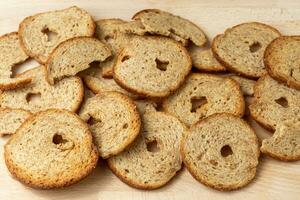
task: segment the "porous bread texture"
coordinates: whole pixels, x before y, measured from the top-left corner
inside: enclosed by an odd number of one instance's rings
[[[276,159],[278,159],[284,161],[295,161],[300,160],[300,115],[299,118],[295,119],[287,120],[279,124],[278,125],[272,137],[265,139],[262,141],[262,145],[260,149],[262,153],[266,154]]]
[[[129,45],[124,48],[118,56],[116,63],[114,66],[114,78],[117,83],[124,88],[132,92],[146,97],[159,98],[166,97],[178,88],[183,83],[191,68],[191,60],[185,48],[175,41],[168,38],[156,36],[134,36]]]
[[[254,88],[256,81],[251,79],[250,79],[240,76],[233,74],[224,74],[225,77],[228,77],[234,80],[239,84],[242,91],[245,96],[253,96],[254,92]]]
[[[88,175],[96,166],[98,158],[98,153],[92,141],[92,136],[87,125],[75,114],[65,110],[50,109],[50,110],[40,112],[29,118],[17,131],[10,139],[4,147],[4,154],[5,162],[10,173],[20,181],[32,187],[45,189],[60,188],[76,183]]]
[[[99,151],[100,156],[105,159],[118,154],[130,145],[138,135],[141,127],[141,122],[139,114],[135,104],[130,98],[126,96],[116,92],[102,92],[87,100],[83,105],[79,114],[81,118],[89,124],[90,129],[92,133]]]
[[[103,73],[104,68],[100,66],[98,67],[92,67],[87,69],[80,75],[83,79],[84,82],[86,86],[96,94],[103,92],[113,91],[118,92],[119,92],[130,97],[130,98],[137,99],[140,97],[124,89],[116,83],[114,79],[111,77],[104,77],[104,71]]]
[[[172,179],[181,168],[182,164],[182,161],[180,153],[180,143],[182,138],[186,131],[185,126],[176,118],[170,115],[160,112],[146,112],[142,117],[142,122],[143,126],[140,135],[130,147],[119,155],[112,157],[108,159],[108,165],[115,175],[127,184],[133,187],[141,189],[155,189],[163,186]],[[156,142],[157,147],[153,149],[150,147]]]
[[[245,121],[233,115],[221,113],[223,114],[215,114],[191,126],[190,131],[185,136],[182,142],[181,149],[184,164],[195,179],[207,186],[211,187],[218,190],[234,190],[245,186],[255,177],[257,165],[258,165],[259,151],[258,140],[254,131]]]
[[[212,52],[211,49],[205,49],[195,46],[192,47],[188,49],[188,50],[192,59],[193,66],[201,71],[208,72],[221,72],[226,71],[226,68],[219,63],[215,57],[214,57]]]
[[[130,40],[130,37],[126,34],[122,33],[119,31],[119,27],[126,23],[126,21],[119,19],[104,19],[96,22],[96,30],[95,34],[98,39],[99,37],[99,39],[110,47],[112,51],[112,55],[109,59],[102,63],[100,63],[100,68],[101,66],[102,70],[103,77],[112,77],[113,75],[113,67],[116,61],[118,53],[125,47]]]
[[[190,126],[198,121],[203,119],[215,113],[222,113],[224,112],[233,114],[240,117],[244,115],[245,104],[244,100],[243,95],[237,82],[231,79],[216,75],[207,74],[199,73],[191,73],[183,85],[172,95],[166,99],[163,103],[163,110],[177,117],[188,126]]]
[[[50,84],[54,84],[54,82],[62,79],[62,78],[76,75],[79,72],[89,68],[91,63],[95,61],[102,62],[111,55],[111,52],[108,46],[107,46],[99,40],[91,37],[75,37],[77,38],[72,38],[63,42],[56,47],[50,55],[46,63],[47,73],[47,80]]]
[[[29,111],[33,113],[51,108],[64,109],[76,112],[80,105],[82,101],[84,94],[84,90],[82,82],[79,77],[74,77],[66,78],[60,81],[56,84],[52,86],[46,80],[46,70],[44,66],[40,66],[29,70],[19,75],[20,77],[31,78],[32,80],[30,84],[25,87],[12,90],[5,91],[0,94],[0,107],[5,108],[24,109]],[[33,99],[35,96],[40,98]]]
[[[206,42],[206,37],[203,31],[196,25],[190,21],[181,17],[172,14],[168,12],[157,9],[146,9],[140,11],[133,16],[133,22],[130,22],[121,26],[120,30],[127,33],[132,33],[140,35],[144,35],[148,33],[153,34],[171,37],[175,40],[182,43],[182,44],[187,45],[189,41],[193,42],[196,46],[204,46]]]
[[[155,112],[158,106],[157,103],[156,103],[153,101],[145,99],[146,100],[136,100],[134,101],[137,107],[138,111],[140,114],[141,115],[145,114],[147,112],[153,112],[153,111]]]
[[[51,52],[62,42],[66,40],[74,37],[83,36],[93,36],[95,29],[95,25],[91,16],[85,11],[75,6],[60,10],[41,13],[28,17],[23,20],[19,26],[19,33],[20,43],[26,54],[35,59],[41,64],[45,64]]]
[[[278,124],[286,120],[296,119],[300,117],[300,91],[286,86],[272,79],[269,75],[265,75],[258,80],[255,86],[254,91],[254,95],[255,99],[253,103],[249,107],[252,118],[269,130],[274,131],[276,130]]]
[[[271,77],[286,84],[290,87],[297,88],[299,91],[300,87],[300,36],[281,36],[270,43],[267,47],[264,56],[264,63]]]
[[[25,61],[29,58],[25,53],[21,47],[19,43],[18,33],[14,32],[0,36],[0,89],[3,90],[7,90],[22,87],[25,85],[30,83],[31,79],[29,78],[13,77],[12,75],[13,67],[20,63],[24,62]]]
[[[212,46],[212,50],[217,60],[230,71],[234,72],[246,77],[253,78],[259,78],[267,73],[263,61],[264,52],[268,44],[274,39],[280,36],[279,31],[272,27],[268,25],[256,22],[251,22],[249,23],[243,23],[235,26],[226,30],[224,34],[216,36],[213,41]]]
[[[25,110],[19,109],[0,109],[0,136],[9,135],[14,134],[24,121],[31,116],[31,113]]]

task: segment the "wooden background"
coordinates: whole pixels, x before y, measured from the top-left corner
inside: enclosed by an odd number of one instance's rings
[[[285,163],[261,156],[256,178],[251,184],[241,190],[230,192],[219,192],[206,187],[194,180],[185,168],[166,186],[160,189],[152,191],[143,191],[131,188],[120,181],[108,170],[103,161],[100,161],[97,169],[93,173],[80,183],[64,189],[47,191],[32,189],[23,185],[11,177],[7,170],[3,160],[3,146],[7,138],[0,138],[0,200],[24,200],[47,199],[60,200],[73,199],[71,200],[87,199],[91,200],[98,199],[121,200],[142,199],[220,199],[224,200],[228,199],[232,200],[236,199],[253,200],[264,199],[281,200],[300,199],[300,162]],[[88,11],[95,19],[110,18],[122,18],[128,21],[135,12],[145,8],[160,8],[189,19],[198,24],[206,33],[210,39],[227,28],[239,23],[249,21],[258,21],[267,23],[272,25],[279,29],[285,35],[300,34],[300,0],[249,0],[245,1],[233,0],[220,1],[216,0],[202,0],[181,1],[136,0],[132,1],[126,0],[105,0],[101,1],[91,0],[78,1],[72,0],[54,0],[48,1],[26,0],[12,1],[0,0],[0,35],[9,32],[17,30],[19,22],[27,16],[40,12],[56,9],[62,9],[74,5],[76,5]],[[268,137],[270,134],[255,124],[259,138]],[[34,62],[29,62],[25,68],[38,65]]]

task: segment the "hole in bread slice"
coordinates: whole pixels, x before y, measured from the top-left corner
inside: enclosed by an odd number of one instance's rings
[[[103,122],[99,119],[93,118],[95,117],[90,116],[90,117],[87,122],[89,125],[92,125]]]
[[[67,140],[63,138],[63,136],[57,133],[55,134],[54,135],[52,141],[53,143],[57,145],[62,144],[64,144],[68,142]]]
[[[123,56],[123,58],[121,60],[121,62],[125,62],[125,61],[130,59],[130,56],[128,55],[127,55]]]
[[[196,112],[197,110],[198,109],[202,106],[206,104],[208,102],[206,97],[195,97],[191,98],[191,100],[192,107],[191,108],[191,112]]]
[[[286,98],[285,97],[281,97],[281,98],[275,100],[275,102],[285,108],[289,107],[288,106],[288,102]]]
[[[228,156],[233,154],[233,152],[230,146],[228,145],[226,145],[222,147],[221,150],[221,155],[224,157],[228,157]]]
[[[255,42],[249,46],[249,49],[251,53],[255,53],[256,52],[262,47],[260,43],[259,42]]]
[[[32,103],[33,104],[39,102],[41,98],[41,93],[37,92],[39,93],[29,93],[26,95],[26,99],[27,103]]]
[[[42,34],[43,32],[47,37],[47,41],[50,42],[54,40],[56,40],[57,36],[57,33],[53,31],[51,31],[48,27],[44,27],[42,30]]]
[[[167,67],[169,63],[168,61],[163,61],[156,58],[155,60],[157,69],[161,70],[162,71],[166,71],[167,69]]]
[[[158,144],[156,140],[154,140],[146,142],[147,147],[147,151],[154,153],[159,151],[160,150],[158,146]]]
[[[33,67],[37,65],[37,62],[35,60],[31,59],[27,59],[26,61],[16,64],[12,66],[11,71],[10,78],[14,78],[18,77],[18,75]]]

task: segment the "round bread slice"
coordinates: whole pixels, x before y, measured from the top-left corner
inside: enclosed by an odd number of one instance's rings
[[[193,66],[198,69],[205,72],[221,72],[226,71],[226,68],[219,63],[215,57],[214,57],[212,52],[211,49],[209,49],[203,50],[202,48],[195,46],[188,49],[192,59]]]
[[[81,75],[86,86],[96,94],[103,92],[113,91],[121,93],[130,97],[130,98],[137,99],[140,97],[124,89],[118,85],[112,77],[105,77],[103,73],[104,73],[104,68],[100,67],[91,67],[83,72]]]
[[[46,63],[47,73],[47,80],[50,84],[54,84],[55,80],[60,80],[65,77],[72,76],[76,75],[77,73],[86,69],[90,67],[90,63],[97,61],[103,61],[111,55],[110,49],[103,43],[99,40],[94,38],[88,37],[75,37],[77,38],[72,38],[63,42],[56,47],[50,55]]]
[[[114,174],[127,184],[133,187],[141,189],[155,189],[163,186],[172,179],[181,168],[182,166],[182,160],[180,154],[180,143],[184,133],[186,132],[185,126],[176,118],[170,115],[160,112],[146,112],[142,117],[143,127],[140,133],[140,135],[130,147],[119,155],[107,159],[109,168],[113,171]]]
[[[212,45],[212,50],[214,54],[218,61],[230,71],[234,72],[246,77],[253,78],[257,78],[262,76],[267,73],[264,65],[263,60],[264,52],[268,44],[274,39],[280,36],[279,31],[272,27],[268,25],[256,22],[252,22],[250,23],[245,23],[237,25],[229,29],[227,29],[223,35],[219,35],[214,38]]]
[[[112,51],[112,55],[109,59],[102,63],[100,63],[100,67],[102,68],[102,72],[103,76],[108,78],[113,76],[113,70],[114,62],[115,64],[117,58],[117,54],[124,48],[129,41],[129,37],[125,34],[119,31],[119,27],[126,23],[126,21],[119,19],[104,19],[96,22],[96,31],[95,33],[97,38],[99,38],[99,39],[110,47]]]
[[[229,78],[224,77],[215,75],[207,74],[202,74],[192,73],[187,79],[183,86],[179,89],[172,95],[166,99],[163,103],[163,109],[167,112],[177,117],[188,126],[190,126],[198,121],[203,119],[215,113],[222,113],[224,112],[233,114],[240,117],[244,115],[245,104],[244,100],[243,95],[237,82]]]
[[[87,125],[76,115],[66,110],[60,110],[53,109],[44,111],[38,113],[26,120],[13,136],[10,139],[5,146],[4,151],[5,162],[10,173],[22,182],[32,187],[45,189],[60,188],[76,183],[88,175],[96,166],[98,158],[98,153],[92,141],[92,136]]]
[[[289,86],[300,90],[300,36],[282,36],[272,41],[267,47],[264,56],[264,62],[270,75],[277,80],[285,83]]]
[[[288,120],[281,123],[276,127],[276,131],[274,132],[273,136],[269,138],[262,141],[262,145],[260,149],[262,153],[266,154],[276,159],[278,159],[284,161],[295,161],[300,160],[300,115],[298,119],[296,119]]]
[[[131,18],[136,21],[132,22],[129,22],[123,30],[126,32],[138,34],[143,35],[147,33],[165,36],[169,36],[175,40],[184,44],[188,44],[188,41],[192,41],[195,45],[200,46],[205,45],[206,41],[206,37],[202,30],[196,25],[190,21],[181,17],[172,14],[165,11],[160,10],[156,9],[147,9],[139,11]]]
[[[5,108],[24,109],[29,111],[33,113],[51,108],[64,109],[76,112],[80,105],[82,101],[84,93],[83,83],[79,77],[72,77],[64,79],[60,81],[56,84],[52,86],[46,80],[46,70],[44,66],[40,66],[27,71],[19,75],[19,77],[30,78],[32,79],[31,83],[25,87],[12,90],[3,91],[0,95],[0,107]]]
[[[269,76],[265,75],[258,80],[255,86],[254,90],[254,94],[255,100],[249,107],[250,113],[253,119],[254,119],[266,128],[274,132],[277,126],[277,125],[286,120],[296,119],[300,117],[300,91],[286,86],[277,82]]]
[[[35,59],[42,64],[46,63],[48,57],[57,45],[66,40],[74,37],[83,36],[93,36],[95,28],[95,25],[91,16],[85,11],[75,6],[61,10],[53,11],[41,13],[25,18],[21,23],[19,27],[19,34],[21,45],[26,53],[26,54]]]
[[[13,77],[13,73],[12,71],[14,66],[25,61],[29,58],[25,53],[20,46],[19,42],[18,33],[16,32],[11,32],[13,33],[6,34],[0,37],[0,89],[3,90],[7,90],[22,87],[27,84],[31,83],[31,79],[29,78]]]
[[[105,159],[118,154],[130,145],[138,135],[141,127],[141,122],[138,111],[134,102],[128,97],[119,93],[115,92],[104,92],[98,94],[91,98],[86,101],[82,107],[79,116],[85,121],[89,124],[92,133],[99,151],[100,156]]]
[[[175,41],[171,39],[157,36],[136,36],[132,38],[131,43],[122,50],[118,57],[114,67],[114,78],[118,84],[128,90],[137,94],[148,97],[156,98],[160,98],[168,96],[172,92],[176,90],[183,82],[185,78],[188,74],[191,68],[191,60],[188,53],[185,48]]]
[[[1,109],[0,112],[0,136],[9,135],[14,134],[24,121],[31,116],[31,113],[25,110],[19,109]]]
[[[181,147],[181,151],[184,163],[188,170],[193,176],[197,180],[207,186],[220,190],[234,190],[245,186],[255,177],[260,151],[259,152],[258,140],[254,131],[244,120],[230,114],[226,114],[215,114],[191,126],[189,133],[184,136]]]

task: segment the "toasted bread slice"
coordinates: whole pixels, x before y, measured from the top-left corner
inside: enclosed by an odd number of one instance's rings
[[[231,79],[220,76],[208,74],[204,74],[192,73],[187,79],[183,86],[172,95],[166,99],[163,103],[163,109],[167,112],[177,117],[188,126],[190,126],[198,121],[203,119],[215,113],[222,113],[224,112],[233,114],[240,117],[244,115],[245,104],[244,100],[243,95],[237,82]]]
[[[264,62],[270,75],[277,80],[285,83],[289,86],[300,90],[300,36],[282,36],[272,41],[267,47],[264,56]]]
[[[269,75],[265,75],[258,80],[255,86],[254,93],[255,100],[249,107],[252,118],[269,130],[276,131],[277,125],[286,120],[291,120],[299,118],[300,114],[300,91],[286,86],[280,83],[273,79]]]
[[[115,175],[127,184],[133,187],[143,189],[155,189],[163,186],[181,169],[182,161],[180,154],[180,142],[186,130],[185,126],[176,118],[170,115],[160,112],[146,112],[142,117],[143,128],[140,133],[140,135],[130,147],[119,155],[112,157],[108,159],[108,165]]]
[[[18,33],[14,32],[12,33],[6,34],[0,37],[0,90],[7,90],[22,87],[27,84],[31,82],[31,78],[13,77],[12,75],[12,71],[14,66],[18,64],[23,62],[29,58],[25,53],[21,47],[19,43]]]
[[[79,107],[82,101],[84,93],[83,85],[81,79],[78,77],[72,77],[62,80],[55,85],[50,85],[46,80],[46,70],[44,66],[41,66],[27,71],[19,75],[20,77],[31,78],[32,82],[24,88],[20,88],[12,90],[5,91],[0,94],[0,107],[5,108],[24,109],[29,111],[33,113],[51,108],[64,109],[69,110],[75,112]]]
[[[181,85],[191,69],[191,60],[185,48],[184,48],[178,43],[171,39],[157,36],[134,36],[127,47],[125,47],[119,55],[114,68],[114,78],[118,84],[130,91],[140,95],[155,98],[159,98],[166,97],[174,91]]]
[[[98,153],[92,141],[92,136],[87,125],[75,114],[65,110],[50,109],[50,110],[40,112],[29,118],[17,131],[10,139],[5,146],[4,151],[5,162],[10,173],[22,182],[32,187],[45,189],[60,188],[76,183],[88,175],[96,166],[98,158]]]
[[[231,114],[215,114],[191,126],[189,133],[186,134],[182,142],[181,149],[184,164],[195,179],[207,186],[220,190],[233,190],[246,186],[255,176],[260,152],[257,137],[253,129],[243,120]]]
[[[268,44],[274,39],[280,36],[280,32],[274,28],[268,25],[256,22],[249,23],[245,23],[237,25],[231,28],[226,30],[224,34],[216,36],[212,44],[212,50],[218,61],[228,69],[228,70],[246,77],[253,78],[258,78],[266,74],[267,72],[263,63],[264,52]]]
[[[90,67],[90,63],[97,61],[103,61],[111,55],[111,52],[108,46],[107,46],[99,40],[94,38],[88,37],[76,37],[78,38],[73,38],[63,42],[56,47],[49,57],[46,63],[47,73],[47,79],[50,84],[54,84],[55,80],[61,80],[62,78],[76,75],[77,73],[86,69]]]
[[[19,109],[1,109],[0,112],[0,136],[9,135],[14,134],[24,121],[31,116],[31,113],[25,110]]]
[[[42,64],[46,63],[47,59],[51,52],[55,49],[57,45],[66,40],[74,37],[85,36],[93,36],[95,29],[95,25],[91,16],[85,11],[75,6],[66,9],[41,13],[25,18],[21,23],[19,27],[19,36],[21,44],[26,54],[35,59]]]
[[[177,41],[183,43],[181,44],[187,45],[189,40],[199,47],[205,45],[206,41],[206,37],[202,30],[196,25],[190,21],[181,17],[172,14],[165,11],[160,10],[156,9],[145,9],[147,10],[142,10],[135,14],[132,19],[136,21],[125,24],[119,29],[124,32],[132,33],[140,35],[144,35],[148,33],[153,34],[171,37]]]
[[[140,117],[135,104],[130,98],[126,96],[116,92],[102,92],[91,98],[86,101],[81,109],[79,116],[85,121],[89,123],[90,128],[98,148],[100,156],[105,159],[118,154],[130,145],[138,135],[140,130],[141,124]]]
[[[276,159],[278,159],[284,161],[295,161],[300,160],[300,115],[298,119],[296,119],[288,120],[281,123],[276,127],[276,131],[274,132],[273,136],[269,138],[262,141],[262,145],[260,149],[262,153],[266,154]]]

